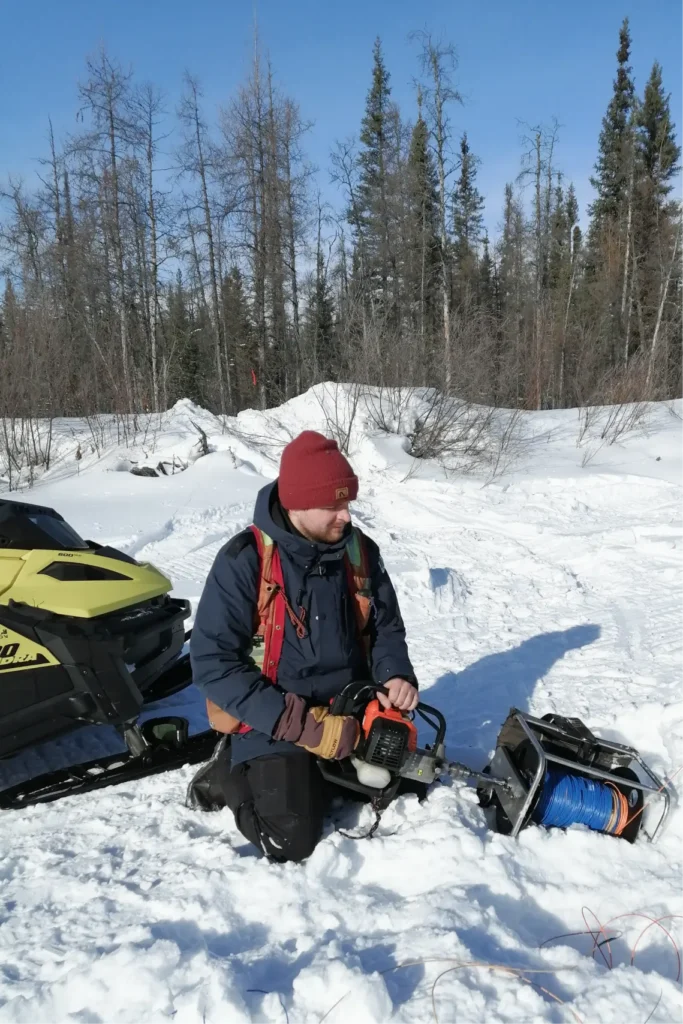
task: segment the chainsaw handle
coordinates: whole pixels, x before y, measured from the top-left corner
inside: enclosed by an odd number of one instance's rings
[[[436,748],[444,742],[447,724],[444,715],[436,708],[423,702],[419,702],[415,709],[422,719],[435,729],[436,735],[434,741],[434,747]],[[372,688],[377,693],[382,693],[388,696],[388,690],[383,686],[369,684],[368,688]],[[436,724],[427,716],[431,716],[436,720]]]
[[[368,681],[349,683],[331,703],[330,714],[351,714],[356,713],[361,699],[367,694],[369,699],[378,692],[388,696],[388,690],[383,686]],[[433,728],[436,734],[433,745],[436,750],[444,741],[446,730],[446,720],[441,712],[430,705],[420,702],[415,709],[422,719]]]
[[[333,698],[330,705],[330,715],[349,715],[358,714],[377,692],[387,693],[386,689],[371,682],[361,681],[353,681],[345,686],[340,693]]]
[[[436,750],[444,743],[447,724],[444,715],[437,709],[430,705],[420,702],[415,709],[420,716],[431,726],[435,729],[436,734],[433,745]],[[428,716],[433,716],[437,723],[435,728],[433,720],[432,722]]]
[[[415,709],[422,719],[435,730],[436,735],[433,744],[434,749],[438,749],[444,742],[447,724],[444,715],[436,708],[423,702],[419,702]],[[388,695],[387,689],[382,686],[374,686],[375,693],[381,693]],[[433,716],[436,720],[436,724],[431,720],[429,716]]]

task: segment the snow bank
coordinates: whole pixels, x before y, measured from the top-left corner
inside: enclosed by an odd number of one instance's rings
[[[654,916],[681,945],[681,862],[683,812],[677,808],[660,843],[631,845],[578,827],[563,832],[529,828],[515,841],[490,831],[472,789],[460,784],[435,786],[424,804],[409,796],[392,804],[372,842],[354,842],[335,829],[363,828],[372,821],[369,809],[339,803],[314,854],[305,865],[270,866],[239,836],[228,812],[203,816],[182,806],[190,768],[91,796],[6,814],[0,820],[0,1021],[273,1021],[434,1021],[454,1021],[641,1021],[681,1021],[683,1014],[675,948],[660,926],[647,927]],[[358,405],[350,435],[351,459],[362,480],[356,519],[380,544],[400,598],[424,697],[447,715],[449,753],[478,767],[486,762],[509,706],[578,715],[598,733],[636,746],[658,772],[674,774],[683,763],[681,696],[681,407],[652,406],[640,429],[586,455],[575,410],[522,416],[524,442],[499,477],[485,464],[465,475],[407,454],[407,440],[426,398],[412,394],[393,435],[378,431],[368,401]],[[302,428],[330,429],[330,420],[353,405],[353,392],[320,388],[267,413],[250,411],[223,422],[184,401],[140,432],[88,448],[89,426],[75,421],[56,425],[54,464],[27,498],[55,506],[82,533],[158,564],[173,578],[176,594],[198,601],[209,565],[226,539],[249,522],[258,487],[276,475],[280,447]],[[113,748],[116,739],[104,729],[84,731],[0,764],[0,785]],[[190,689],[166,703],[202,729],[206,722],[198,695]],[[121,468],[176,459],[188,468],[169,476],[135,477]],[[594,929],[596,915],[612,942],[596,953],[582,913]]]

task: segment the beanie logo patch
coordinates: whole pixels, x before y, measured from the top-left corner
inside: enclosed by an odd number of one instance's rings
[[[349,487],[341,487],[336,489],[335,496],[337,501],[348,499],[349,495]]]

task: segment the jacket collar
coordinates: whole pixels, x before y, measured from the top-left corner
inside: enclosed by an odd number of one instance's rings
[[[279,548],[284,550],[290,559],[310,571],[321,562],[337,561],[343,558],[348,538],[348,530],[339,541],[331,544],[313,542],[304,537],[292,526],[280,504],[277,489],[277,480],[260,490],[257,496],[254,514],[254,524],[272,538]]]

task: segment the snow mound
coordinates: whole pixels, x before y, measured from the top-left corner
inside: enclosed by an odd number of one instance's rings
[[[369,807],[339,803],[313,856],[303,865],[270,866],[238,833],[228,812],[205,816],[184,808],[190,768],[96,794],[6,814],[0,842],[0,1022],[58,1022],[379,1021],[439,1021],[682,1021],[683,1013],[676,947],[681,946],[683,811],[676,807],[661,841],[633,845],[574,826],[565,832],[528,828],[516,841],[492,832],[471,788],[463,784],[435,785],[424,804],[405,796],[389,807],[372,842],[346,839],[337,828],[364,830],[374,820]],[[36,487],[20,496],[56,507],[81,533],[157,564],[172,577],[176,594],[197,603],[211,562],[225,540],[249,523],[257,490],[276,475],[281,447],[303,428],[344,436],[362,488],[353,514],[379,544],[400,598],[412,654],[426,699],[447,716],[449,754],[478,768],[486,763],[509,707],[579,716],[598,734],[636,746],[657,772],[674,777],[683,764],[682,639],[681,403],[649,407],[646,420],[611,443],[598,444],[610,411],[597,414],[591,439],[581,438],[577,410],[522,414],[513,444],[496,464],[509,413],[486,419],[486,457],[477,462],[413,457],[416,430],[431,406],[429,393],[382,396],[326,385],[312,390],[277,409],[220,419],[184,400],[165,414],[124,426],[113,418],[55,423],[54,459]],[[117,737],[107,730],[86,729],[0,764],[0,785],[116,748]],[[165,704],[200,729],[207,725],[200,697],[191,687]],[[119,470],[176,459],[188,467],[174,475],[145,478]]]

